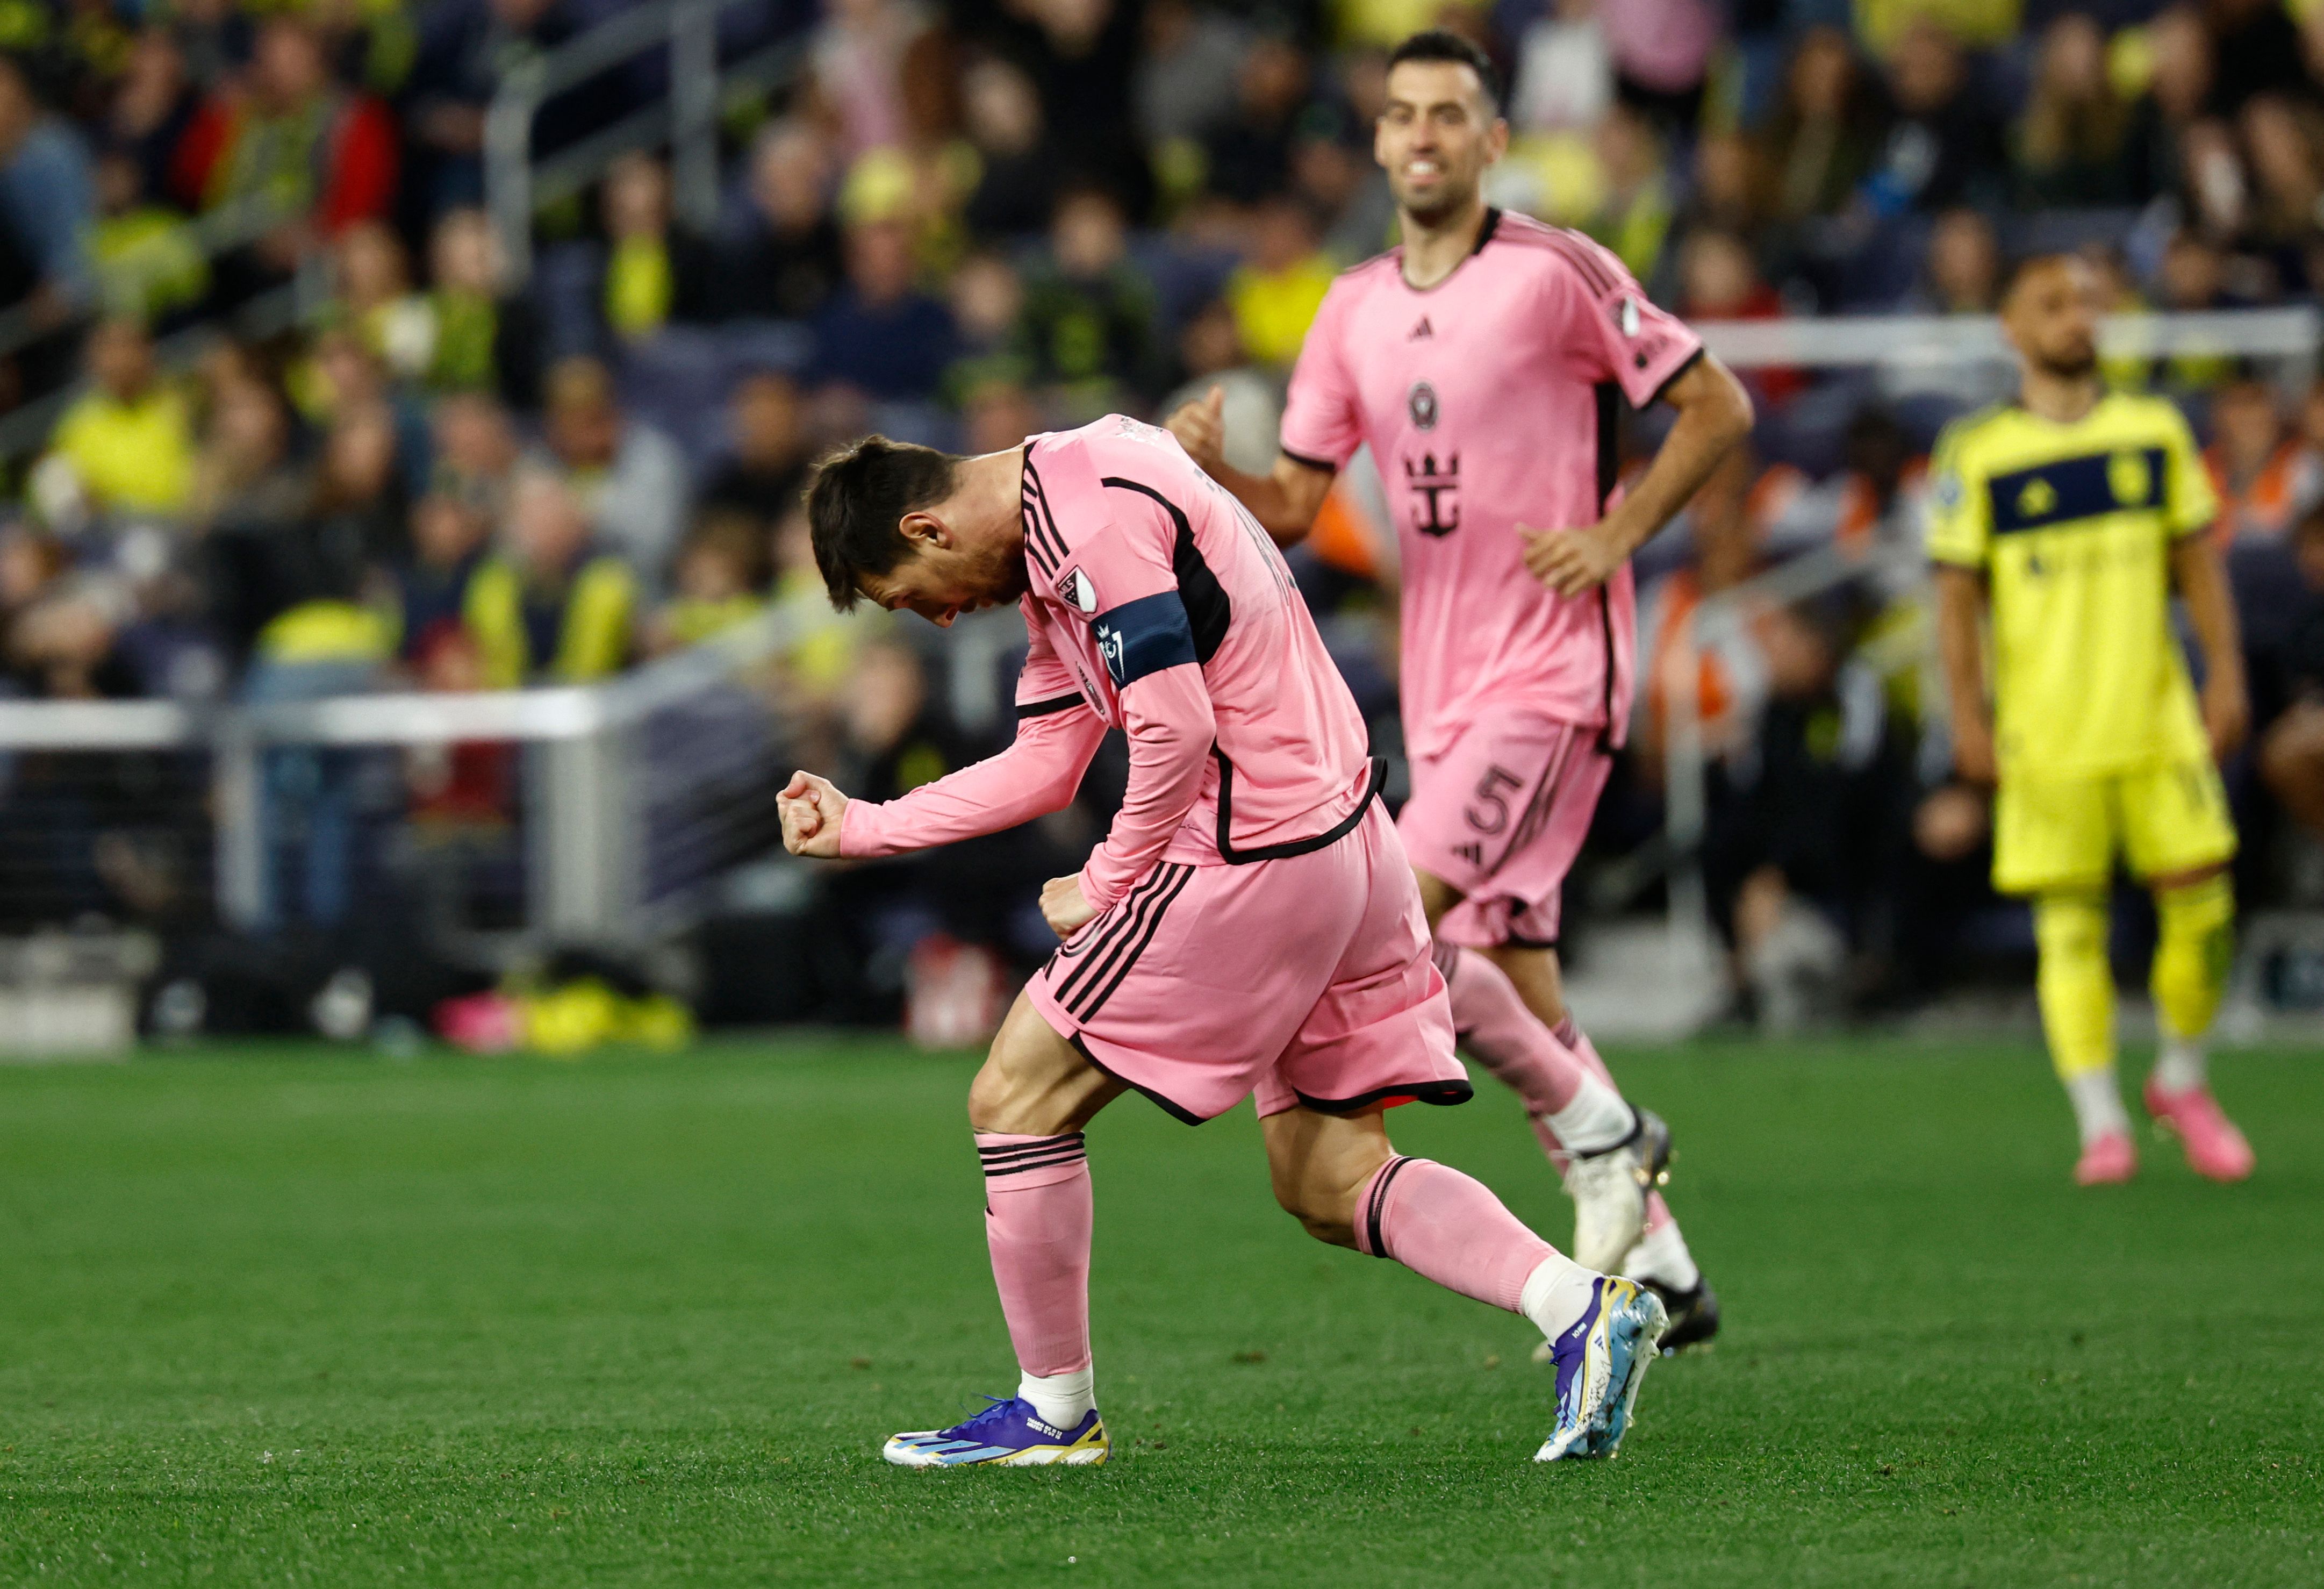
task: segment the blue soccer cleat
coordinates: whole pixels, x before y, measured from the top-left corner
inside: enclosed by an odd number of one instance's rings
[[[1042,1421],[1033,1406],[1019,1398],[987,1398],[988,1407],[962,1422],[944,1430],[901,1433],[888,1439],[881,1453],[888,1463],[910,1467],[945,1467],[964,1465],[1099,1465],[1108,1459],[1111,1441],[1094,1408],[1069,1430]]]
[[[1584,1316],[1551,1342],[1555,1371],[1557,1421],[1554,1432],[1536,1454],[1536,1462],[1614,1456],[1627,1430],[1638,1389],[1669,1321],[1660,1299],[1628,1279],[1600,1277]]]

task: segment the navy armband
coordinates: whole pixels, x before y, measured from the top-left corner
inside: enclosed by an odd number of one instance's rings
[[[1161,670],[1198,661],[1191,625],[1185,605],[1176,591],[1164,591],[1123,604],[1094,617],[1092,624],[1102,656],[1117,689]]]

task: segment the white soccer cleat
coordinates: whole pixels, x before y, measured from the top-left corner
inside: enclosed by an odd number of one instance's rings
[[[1664,1178],[1669,1157],[1670,1134],[1665,1122],[1649,1110],[1633,1108],[1637,1124],[1624,1141],[1593,1154],[1573,1156],[1564,1172],[1563,1184],[1576,1208],[1575,1233],[1570,1256],[1582,1267],[1612,1273],[1644,1232],[1648,1194]]]

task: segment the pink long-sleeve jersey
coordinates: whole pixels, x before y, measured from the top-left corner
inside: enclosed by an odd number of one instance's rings
[[[1126,731],[1132,762],[1123,807],[1080,875],[1086,901],[1104,911],[1160,859],[1204,866],[1269,859],[1328,844],[1354,823],[1377,785],[1364,725],[1273,542],[1234,498],[1195,467],[1167,431],[1119,415],[1075,430],[1036,437],[1024,447],[1022,523],[1030,589],[1021,603],[1031,644],[1017,692],[1019,730],[1008,750],[889,803],[850,802],[842,821],[842,854],[867,857],[923,849],[1010,827],[1069,802],[1108,725]]]

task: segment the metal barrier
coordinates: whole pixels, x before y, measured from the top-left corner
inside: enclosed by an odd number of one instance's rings
[[[275,226],[302,213],[303,206],[284,204],[260,194],[208,210],[187,223],[205,263],[214,263],[222,256],[258,240]],[[29,300],[0,309],[0,358],[15,353],[35,342],[77,325],[92,324],[99,313],[96,306],[85,306],[53,326],[40,322]]]
[[[506,74],[488,110],[484,134],[486,205],[496,229],[510,287],[520,286],[530,278],[532,219],[540,208],[577,193],[623,153],[667,143],[672,149],[673,200],[677,215],[699,230],[716,223],[719,190],[717,126],[722,109],[738,96],[762,88],[788,73],[803,56],[797,39],[781,39],[737,61],[721,64],[716,27],[721,13],[742,0],[659,0],[622,13],[547,54],[521,61]],[[670,57],[671,96],[535,162],[530,147],[534,118],[550,98],[649,51],[667,48]]]
[[[1996,317],[1978,315],[1909,316],[1806,318],[1775,320],[1706,320],[1693,326],[1711,352],[1735,367],[1801,367],[2006,364],[2014,360]],[[2112,315],[2100,321],[2099,346],[2102,356],[2167,357],[2185,354],[2291,360],[2304,373],[2312,374],[2324,324],[2324,311],[2303,305],[2281,309]]]
[[[180,873],[208,882],[217,919],[235,927],[256,927],[269,919],[273,856],[282,824],[268,815],[269,782],[279,783],[285,752],[327,757],[505,744],[521,760],[503,870],[518,881],[519,939],[640,944],[693,918],[726,868],[780,850],[772,799],[787,774],[780,710],[753,676],[782,650],[793,629],[780,611],[603,685],[465,694],[392,692],[213,709],[169,702],[0,702],[0,811],[25,819],[19,772],[28,759],[139,758],[167,771],[169,797],[127,826],[160,830],[194,853]],[[85,868],[89,845],[76,844],[38,858],[48,866]]]

